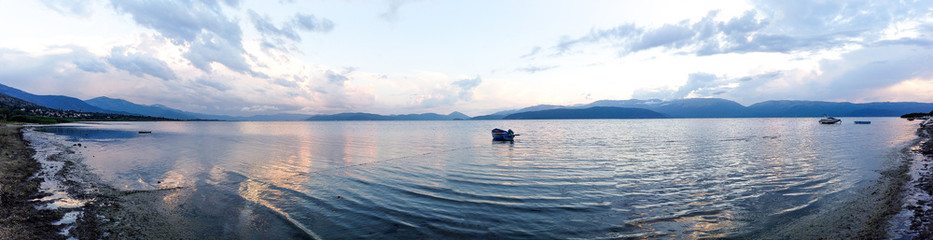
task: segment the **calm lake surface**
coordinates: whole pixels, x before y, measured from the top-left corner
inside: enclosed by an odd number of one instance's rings
[[[843,205],[865,194],[860,191],[880,177],[880,171],[900,162],[898,152],[915,139],[916,123],[894,118],[859,118],[872,121],[871,125],[854,125],[849,117],[841,125],[819,125],[816,118],[771,118],[757,119],[550,120],[484,121],[299,122],[154,122],[71,124],[44,128],[42,133],[85,146],[78,151],[93,173],[120,190],[148,190],[183,187],[162,200],[168,208],[203,224],[204,230],[257,238],[282,235],[332,239],[379,238],[514,238],[537,239],[655,237],[667,238],[726,237],[755,237],[795,225]],[[510,128],[520,135],[512,142],[491,142],[490,129]],[[137,134],[142,129],[153,134]]]

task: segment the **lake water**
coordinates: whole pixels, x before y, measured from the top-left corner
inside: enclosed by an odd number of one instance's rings
[[[121,190],[174,189],[158,200],[165,206],[159,211],[176,212],[202,234],[253,238],[282,237],[340,239],[508,238],[537,239],[654,237],[663,238],[733,237],[778,237],[820,221],[830,214],[869,214],[845,208],[868,195],[883,171],[903,164],[903,149],[915,139],[916,123],[894,118],[862,118],[873,122],[869,125],[854,125],[851,118],[838,125],[819,125],[816,118],[771,118],[759,119],[548,120],[484,121],[299,122],[151,122],[72,124],[47,127],[36,133],[67,145],[83,143],[76,151],[90,170],[104,182]],[[514,142],[491,142],[490,129],[510,128],[520,135]]]

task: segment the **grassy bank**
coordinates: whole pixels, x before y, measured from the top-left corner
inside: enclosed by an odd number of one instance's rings
[[[27,143],[23,140],[20,126],[8,126],[4,123],[0,128],[0,239],[59,239],[63,237],[57,234],[59,229],[50,223],[61,218],[61,213],[50,210],[37,210],[34,202],[29,200],[39,197],[39,185],[42,179],[32,178],[40,168],[40,164],[32,158],[34,151],[27,147]]]

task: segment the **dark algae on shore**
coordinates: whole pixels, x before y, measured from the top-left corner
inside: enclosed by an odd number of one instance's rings
[[[75,228],[69,229],[68,236],[62,234],[63,225],[53,224],[62,219],[66,212],[74,209],[51,209],[40,207],[47,203],[39,200],[49,195],[41,190],[40,186],[43,179],[38,173],[42,170],[41,163],[34,159],[35,152],[23,138],[22,126],[0,126],[0,239],[64,239],[69,236],[79,239],[187,239],[180,227],[185,224],[173,224],[165,215],[151,214],[160,212],[145,209],[157,206],[159,197],[151,197],[140,198],[134,195],[162,195],[170,193],[172,189],[161,191],[123,192],[101,183],[94,175],[89,173],[81,162],[64,161],[64,167],[54,175],[63,179],[66,190],[73,197],[86,200],[93,199],[80,208],[83,212],[76,220]]]
[[[919,173],[911,183],[911,187],[921,195],[926,197],[917,198],[915,203],[904,206],[913,213],[910,217],[909,232],[914,234],[915,239],[933,239],[933,200],[928,196],[933,196],[933,165],[933,128],[929,127],[923,127],[918,130],[918,134],[924,141],[916,149],[922,156],[914,160],[920,161],[914,165],[917,169]]]
[[[61,142],[43,137],[48,135],[27,128],[24,138],[30,142],[29,146],[42,153],[32,158],[46,168],[45,164],[54,165],[61,164],[61,168],[50,168],[39,172],[53,172],[49,178],[62,186],[54,190],[61,196],[61,189],[68,193],[61,198],[77,204],[57,207],[58,211],[74,215],[64,220],[60,214],[53,225],[58,224],[53,232],[62,234],[52,238],[103,239],[299,239],[310,238],[292,227],[287,220],[280,217],[272,210],[227,192],[240,189],[240,181],[217,185],[202,181],[187,185],[170,185],[141,189],[120,189],[105,182],[85,164],[86,157],[81,152],[89,144],[65,140]],[[214,188],[231,188],[222,191]],[[40,187],[40,192],[46,191],[44,187]]]
[[[145,190],[121,190],[107,184],[91,171],[77,151],[83,148],[77,143],[43,142],[37,139],[29,127],[1,125],[0,130],[0,239],[215,239],[302,239],[311,238],[269,209],[234,195],[216,193],[225,192],[212,188],[240,188],[239,184],[228,184],[214,185],[203,182],[188,186],[165,187]],[[47,184],[57,185],[50,188]]]
[[[58,234],[59,228],[51,224],[55,220],[61,219],[62,213],[52,210],[37,210],[35,199],[39,197],[39,186],[41,179],[32,177],[40,170],[40,164],[32,159],[34,151],[28,147],[20,132],[21,127],[15,126],[1,126],[0,131],[0,239],[60,239],[64,237]]]

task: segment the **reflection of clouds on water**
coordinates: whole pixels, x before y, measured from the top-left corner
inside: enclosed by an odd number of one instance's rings
[[[753,237],[757,233],[831,208],[852,195],[852,190],[878,176],[880,152],[911,138],[906,126],[876,118],[874,128],[822,127],[809,119],[659,119],[651,120],[483,121],[347,122],[221,122],[143,123],[139,126],[93,126],[105,131],[135,128],[153,129],[153,135],[90,143],[87,154],[98,155],[88,160],[103,177],[116,183],[141,181],[155,188],[184,187],[165,193],[161,201],[169,211],[185,213],[182,220],[196,222],[206,229],[216,229],[219,225],[245,227],[229,236],[249,236],[251,226],[266,226],[261,222],[280,221],[291,233],[329,238],[443,238],[449,236],[524,238],[677,237]],[[491,142],[489,131],[494,125],[522,129],[522,137],[514,142]]]

